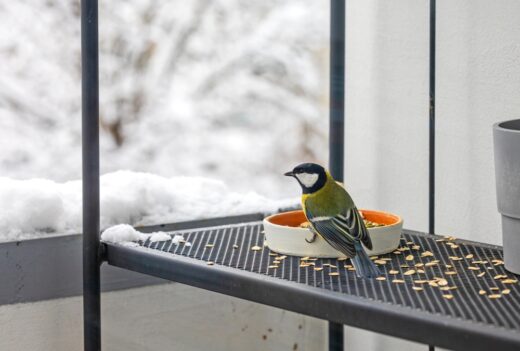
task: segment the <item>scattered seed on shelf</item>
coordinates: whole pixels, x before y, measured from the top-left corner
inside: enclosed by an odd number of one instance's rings
[[[501,274],[494,276],[493,278],[496,280],[507,278],[508,278],[507,275],[499,275]]]
[[[413,266],[418,267],[422,267],[426,264],[422,263],[417,263]]]
[[[475,260],[471,262],[473,263],[471,264],[486,264],[489,262],[480,260]]]
[[[385,265],[387,262],[388,261],[382,260],[377,259],[379,260],[374,260],[374,263],[382,265]]]
[[[478,295],[486,295],[487,294],[486,291],[481,289],[481,291],[480,289],[478,293],[480,294]]]
[[[309,256],[305,256],[305,257],[300,258],[300,261],[304,261],[309,260],[310,257]]]
[[[414,260],[414,256],[413,255],[409,255],[405,257],[405,260],[410,261]]]
[[[376,280],[381,281],[385,281],[386,279],[386,277],[382,276],[378,276],[380,277],[376,277]]]
[[[339,272],[331,272],[327,275],[332,276],[339,276]]]
[[[310,264],[302,263],[298,266],[302,268],[312,266]]]
[[[400,272],[397,270],[391,270],[387,273],[392,274],[397,274]]]
[[[448,275],[455,275],[458,273],[455,271],[447,271],[443,274]]]
[[[260,246],[254,246],[250,248],[252,249],[250,250],[254,251],[258,251],[262,249]]]
[[[492,294],[487,296],[489,297],[487,298],[494,299],[501,298],[502,295],[500,294]]]
[[[424,274],[426,272],[422,269],[417,269],[417,271],[416,272],[420,274]]]
[[[453,261],[458,261],[462,260],[462,258],[457,256],[449,256],[449,258]]]
[[[287,258],[287,257],[288,256],[285,255],[277,257],[278,260],[283,260]]]
[[[413,241],[409,241],[405,243],[408,245],[412,245],[415,243]]]
[[[419,250],[422,248],[418,245],[415,245],[411,247],[413,248],[411,249],[415,250]]]
[[[453,266],[449,264],[445,264],[445,267],[448,268],[453,268]]]
[[[353,267],[350,267],[346,269],[349,271],[355,271],[357,270]]]
[[[497,291],[501,290],[497,287],[491,287],[490,290]]]
[[[434,256],[432,252],[428,251],[425,251],[421,253],[421,257],[430,257]]]
[[[418,284],[422,284],[429,283],[429,281],[427,280],[415,280],[414,283]]]
[[[404,264],[399,266],[402,268],[408,268],[411,266]]]
[[[477,273],[477,277],[481,277],[485,275],[486,273],[487,272],[482,272],[478,274]]]
[[[323,267],[314,267],[315,272],[316,271],[320,271],[323,270]]]
[[[437,280],[437,284],[440,286],[444,286],[448,285],[448,281],[445,279],[442,278]]]
[[[416,291],[423,291],[423,289],[424,288],[420,287],[413,286],[412,289]]]
[[[268,266],[268,268],[273,269],[273,268],[277,268],[280,266],[276,265],[272,265]]]
[[[518,282],[518,281],[519,280],[515,279],[507,278],[509,279],[505,279],[501,281],[502,283],[507,284],[514,284]]]
[[[214,265],[214,262],[210,261],[209,262],[208,260],[207,265]]]
[[[239,246],[235,244],[236,245],[233,245],[234,250],[235,249],[238,249],[239,247]]]
[[[467,268],[470,270],[480,270],[480,268],[475,266],[468,266]]]
[[[428,262],[424,265],[427,267],[431,267],[439,264],[437,263],[439,262]]]
[[[405,281],[401,279],[395,279],[391,281],[394,283],[404,283]]]
[[[344,261],[348,258],[344,257],[341,257],[336,260],[338,261]]]
[[[270,251],[269,256],[278,256],[278,254],[271,252]]]
[[[206,248],[210,248],[214,247],[214,244],[206,244],[205,246]]]
[[[442,296],[446,299],[453,299],[454,296],[450,294],[446,294]]]
[[[412,269],[406,271],[402,274],[406,276],[415,274],[416,272],[416,270]]]
[[[502,294],[507,295],[505,294],[510,294],[511,290],[509,289],[504,289],[503,291],[502,289]]]
[[[474,255],[473,254],[469,254],[465,256],[466,259],[470,259],[474,257]]]
[[[433,287],[437,287],[439,286],[437,282],[435,281],[429,281],[428,284]]]

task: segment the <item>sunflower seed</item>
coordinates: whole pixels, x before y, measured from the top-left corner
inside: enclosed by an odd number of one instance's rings
[[[394,283],[404,283],[405,281],[401,279],[395,279],[391,281]]]
[[[410,261],[414,260],[414,256],[413,255],[409,255],[405,257],[405,260]]]
[[[420,287],[413,286],[412,289],[416,291],[422,291],[423,289],[424,288]]]
[[[465,256],[466,259],[470,259],[474,257],[474,255],[473,254],[469,254]]]
[[[449,294],[446,294],[442,296],[446,299],[453,299],[453,295]]]
[[[486,273],[487,272],[482,272],[478,274],[477,273],[477,277],[481,277],[485,275]]]
[[[502,289],[502,294],[510,294],[511,290],[509,289],[504,289],[503,291]]]
[[[386,279],[386,277],[380,276],[375,278],[377,279],[375,280],[381,281],[385,281]]]
[[[415,274],[417,272],[413,269],[409,269],[411,270],[408,270],[402,274],[406,276]]]
[[[486,291],[481,289],[480,291],[479,289],[479,295],[485,295],[486,293]]]
[[[250,248],[252,249],[250,250],[254,251],[258,251],[262,249],[260,246],[254,246]]]
[[[392,274],[397,274],[400,272],[397,270],[391,270],[387,273]]]
[[[327,275],[332,276],[339,276],[339,272],[331,272]]]
[[[488,298],[492,299],[496,299],[501,297],[503,295],[497,294],[490,294],[492,295],[488,295]]]

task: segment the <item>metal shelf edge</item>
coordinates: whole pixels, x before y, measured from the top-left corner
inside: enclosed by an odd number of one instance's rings
[[[238,269],[217,265],[209,266],[203,261],[140,247],[131,247],[107,243],[105,245],[107,263],[114,266],[223,294],[303,314],[401,338],[456,350],[487,350],[491,349],[516,350],[520,349],[520,334],[504,329],[464,321],[453,318],[412,310],[408,308],[333,292]]]

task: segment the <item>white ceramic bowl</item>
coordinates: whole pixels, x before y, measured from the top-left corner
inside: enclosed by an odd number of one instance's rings
[[[304,239],[312,239],[312,232],[306,228],[300,228],[299,225],[307,220],[301,210],[293,211],[276,214],[265,218],[263,222],[265,232],[266,244],[274,252],[295,256],[324,257],[332,258],[339,257],[345,257],[342,253],[334,249],[319,236],[313,243],[309,243]],[[387,212],[368,210],[360,210],[366,219],[378,223],[385,224],[385,226],[369,228],[369,232],[373,246],[372,250],[365,249],[369,255],[378,255],[391,252],[398,248],[402,230],[403,222],[401,217]]]

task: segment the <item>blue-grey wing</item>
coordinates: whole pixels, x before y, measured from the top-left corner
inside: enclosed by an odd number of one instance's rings
[[[347,211],[346,215],[340,214],[333,216],[315,216],[307,211],[307,216],[313,228],[332,246],[350,257],[354,257],[356,254],[355,243],[361,241],[369,250],[373,247],[365,225],[358,211],[355,209]]]
[[[338,219],[338,223],[343,225],[348,229],[349,233],[360,241],[370,250],[373,248],[371,240],[367,229],[364,223],[364,221],[356,207],[351,208],[353,209],[348,210],[344,219],[342,218]]]

